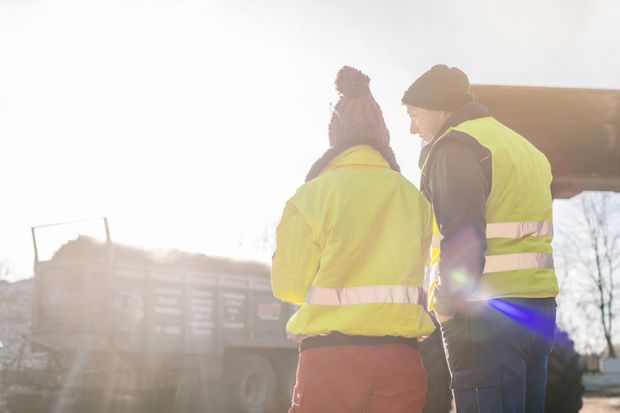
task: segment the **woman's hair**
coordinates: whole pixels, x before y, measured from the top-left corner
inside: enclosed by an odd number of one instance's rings
[[[335,82],[335,87],[341,97],[333,108],[333,112],[329,125],[329,139],[332,147],[344,141],[360,139],[374,139],[385,144],[389,144],[390,136],[385,124],[380,107],[372,96],[369,87],[370,78],[359,70],[348,66],[344,66],[338,71]]]

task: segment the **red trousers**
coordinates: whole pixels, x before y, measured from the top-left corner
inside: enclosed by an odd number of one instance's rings
[[[403,344],[325,346],[305,349],[300,353],[295,386],[290,413],[419,413],[423,409],[427,387],[425,370],[418,350],[414,346]]]

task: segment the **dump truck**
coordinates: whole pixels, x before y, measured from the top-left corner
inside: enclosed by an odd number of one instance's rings
[[[177,251],[154,252],[112,243],[105,218],[106,238],[103,242],[87,236],[80,236],[63,245],[47,260],[40,260],[36,253],[32,327],[16,360],[2,369],[1,378],[11,412],[209,412],[276,412],[285,410],[294,383],[297,349],[286,337],[285,324],[294,311],[294,306],[277,301],[271,293],[269,266],[256,262],[242,262]],[[34,368],[28,366],[28,356],[44,360]],[[33,231],[34,246],[37,253],[36,227]]]

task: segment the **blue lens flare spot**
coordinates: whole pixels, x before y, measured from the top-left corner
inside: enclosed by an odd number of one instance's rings
[[[555,320],[544,313],[535,308],[500,299],[492,299],[488,301],[490,306],[518,323],[529,331],[538,335],[546,339],[553,340]]]

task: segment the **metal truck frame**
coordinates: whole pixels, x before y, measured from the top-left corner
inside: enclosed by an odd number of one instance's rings
[[[49,261],[39,261],[35,227],[32,232],[35,249],[35,275],[32,331],[15,361],[2,372],[3,382],[25,396],[18,403],[31,403],[38,397],[43,405],[53,406],[61,411],[121,411],[204,411],[207,406],[213,411],[269,412],[286,405],[294,376],[297,348],[286,337],[284,325],[294,310],[293,306],[280,302],[272,296],[268,265],[228,260],[178,252],[157,256],[145,251],[112,243],[107,219],[103,219],[107,241],[101,242],[83,236],[62,246]],[[30,369],[24,363],[28,350],[48,355],[45,369]]]

